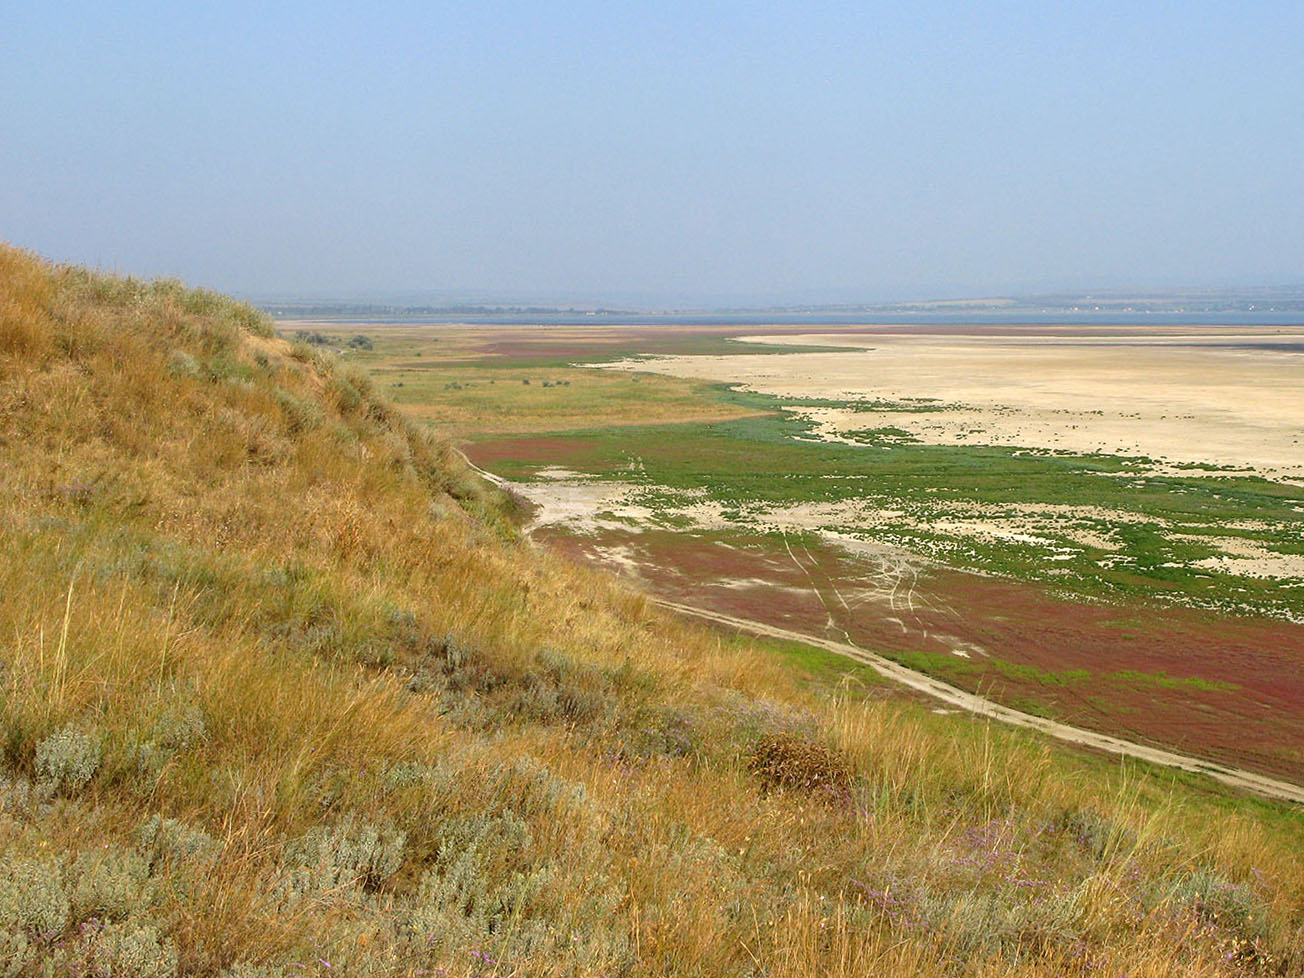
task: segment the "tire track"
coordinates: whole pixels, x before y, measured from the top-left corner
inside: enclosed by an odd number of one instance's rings
[[[1276,800],[1304,805],[1304,787],[1255,773],[1182,754],[1133,742],[1024,713],[963,690],[852,644],[816,636],[688,605],[646,594],[651,603],[672,611],[752,634],[796,642],[824,649],[869,666],[889,680],[971,713],[1015,726],[1031,729],[1068,743],[1206,776],[1229,786]],[[454,448],[469,468],[501,488],[509,487],[508,481],[476,466],[459,450]],[[912,582],[908,596],[910,612],[914,611]],[[893,587],[892,603],[894,609],[897,588]],[[897,573],[897,587],[904,575]],[[793,561],[803,567],[790,550]]]
[[[886,678],[968,712],[1039,732],[1069,743],[1207,776],[1224,784],[1278,800],[1304,805],[1304,787],[1248,771],[1133,742],[1024,713],[963,690],[852,644],[798,632],[750,619],[740,618],[648,595],[649,601],[669,610],[761,636],[797,642],[821,648],[867,665]]]

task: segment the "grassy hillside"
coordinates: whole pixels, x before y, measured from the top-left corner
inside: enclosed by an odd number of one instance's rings
[[[275,337],[258,312],[210,293],[50,266],[14,249],[0,253],[0,975],[340,975],[1194,975],[1300,973],[1304,940],[1301,815],[1158,773],[1074,754],[888,694],[810,652],[760,648],[668,619],[636,594],[533,549],[511,531],[510,503],[473,477],[445,445],[401,417],[357,372]]]

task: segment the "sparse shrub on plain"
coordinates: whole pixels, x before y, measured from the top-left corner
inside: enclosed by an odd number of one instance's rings
[[[398,791],[421,784],[433,784],[446,782],[452,773],[444,765],[434,766],[422,763],[405,761],[396,763],[387,770],[384,778],[386,787],[393,791]]]
[[[555,650],[544,649],[536,654],[535,666],[515,681],[518,691],[506,709],[512,714],[538,723],[567,722],[579,724],[592,722],[615,708],[614,699],[607,688],[606,676],[593,666],[579,663]]]
[[[332,826],[316,827],[286,847],[285,862],[291,869],[286,888],[290,895],[310,895],[355,886],[372,891],[378,889],[399,869],[407,835],[391,825],[378,825],[349,816]]]
[[[305,339],[301,337],[297,337],[291,340],[290,355],[292,358],[306,364],[314,361],[315,352]]]
[[[241,962],[220,973],[219,978],[286,978],[287,970],[283,966],[267,965],[259,965]]]
[[[128,747],[126,753],[129,765],[137,775],[141,776],[148,790],[153,790],[169,761],[174,757],[173,753],[162,748],[152,741],[140,741]]]
[[[753,747],[747,760],[747,767],[765,790],[780,788],[821,793],[831,796],[845,796],[852,783],[852,771],[846,759],[826,745],[791,734],[772,734],[760,738]]]
[[[200,377],[202,372],[199,362],[190,354],[182,350],[175,350],[169,355],[168,367],[169,373],[175,376],[192,378],[196,379]]]
[[[654,757],[681,758],[701,757],[704,751],[702,718],[696,712],[679,707],[637,713],[637,722],[621,726],[622,754],[633,759]]]
[[[1004,951],[1033,955],[1055,948],[1071,947],[1080,936],[1081,896],[1080,892],[1041,888],[1035,892],[942,892],[922,898],[922,928],[935,935],[949,960],[969,961]]]
[[[501,711],[488,703],[480,696],[468,695],[449,690],[440,700],[440,711],[442,718],[452,725],[467,731],[481,732],[496,729],[503,723],[503,717]]]
[[[444,671],[450,674],[454,673],[470,665],[475,657],[475,653],[472,647],[459,636],[453,633],[447,633],[442,641],[437,652],[443,660]]]
[[[495,816],[478,815],[452,819],[441,826],[434,865],[422,877],[407,924],[420,943],[449,945],[480,941],[507,928],[509,920],[520,952],[527,953],[547,934],[547,928],[532,920],[534,905],[551,888],[555,873],[550,863],[534,852],[533,836],[526,822],[509,809]]]
[[[210,316],[221,311],[228,300],[211,290],[203,288],[186,289],[180,282],[176,282],[175,293],[186,312],[196,316]]]
[[[65,889],[63,868],[56,860],[6,856],[0,859],[0,930],[19,930],[30,936],[46,940],[52,939],[62,933],[68,925],[72,907]]]
[[[337,373],[331,380],[331,388],[334,394],[339,411],[346,415],[357,413],[363,406],[363,397],[353,382],[353,378],[347,378]]]
[[[0,771],[0,811],[14,816],[23,817],[32,815],[36,805],[44,800],[45,795],[24,777],[12,776]]]
[[[1136,848],[1138,840],[1135,830],[1089,809],[1066,810],[1049,828],[1067,836],[1086,854],[1095,861],[1101,862],[1116,854],[1128,855]]]
[[[208,734],[206,722],[201,708],[194,702],[186,698],[177,698],[168,704],[150,727],[149,739],[166,751],[181,752],[193,748],[206,738]]]
[[[73,947],[66,963],[67,973],[103,976],[107,978],[173,978],[178,969],[178,954],[172,941],[161,935],[156,926],[127,921],[107,925],[93,924],[83,927],[81,938]]]
[[[562,777],[545,764],[530,756],[522,756],[495,774],[501,778],[499,793],[504,802],[521,811],[555,816],[583,805],[589,796],[585,784]]]
[[[0,931],[0,978],[18,978],[35,965],[37,953],[37,949],[24,933],[17,931]]]
[[[336,345],[340,344],[340,338],[333,334],[324,333],[316,330],[301,330],[295,331],[295,336],[298,341],[311,346],[325,346]]]
[[[763,699],[732,696],[726,706],[720,711],[723,717],[731,721],[733,729],[732,739],[735,743],[748,747],[753,746],[758,739],[774,735],[788,735],[807,738],[814,736],[818,726],[812,714],[795,710],[791,706]]]
[[[358,433],[341,421],[332,421],[329,425],[329,430],[338,445],[352,450],[360,444]]]
[[[196,746],[207,737],[207,728],[202,711],[194,702],[184,697],[179,697],[167,704],[146,731],[135,735],[135,743],[128,748],[128,759],[137,772],[149,778],[151,785],[172,758]]]
[[[168,704],[144,733],[136,732],[136,741],[128,749],[128,758],[137,772],[150,778],[157,778],[171,759],[199,745],[209,734],[202,710],[191,699],[179,698]]]
[[[71,904],[80,920],[94,916],[112,919],[124,919],[149,905],[153,898],[149,863],[140,853],[112,848],[83,852],[72,864],[70,875],[72,881]]]
[[[452,721],[472,729],[483,729],[511,720],[540,724],[565,723],[577,726],[613,721],[619,705],[610,674],[594,666],[578,662],[554,650],[542,649],[528,665],[516,660],[507,660],[477,648],[451,632],[441,640],[414,644],[407,688],[415,693],[442,690],[444,709]]]
[[[341,390],[346,387],[353,393],[345,397],[353,406],[345,408],[343,399],[340,403],[345,414],[360,410],[365,420],[378,427],[373,434],[383,438],[387,429],[392,430],[401,426],[397,413],[378,391],[370,374],[354,364],[344,364],[337,369],[334,380]],[[356,404],[352,403],[355,396]]]
[[[231,355],[225,354],[217,354],[210,358],[203,366],[203,374],[211,381],[224,381],[247,384],[246,389],[253,390],[252,383],[254,376],[253,369]]]
[[[36,770],[42,779],[57,790],[75,791],[83,787],[91,780],[99,766],[102,753],[102,739],[98,732],[74,723],[69,723],[38,744],[35,755]]]
[[[547,681],[554,689],[561,718],[576,723],[592,722],[616,708],[608,676],[596,666],[582,662],[555,649],[543,648],[536,655],[536,661]]]
[[[547,723],[555,721],[564,714],[555,686],[545,681],[540,681],[532,674],[528,674],[525,687],[519,690],[508,708],[514,716],[534,723]]]
[[[260,309],[246,303],[237,303],[233,312],[233,319],[240,326],[255,335],[265,338],[272,338],[275,334],[275,326],[272,317]]]
[[[163,862],[179,866],[213,859],[220,848],[220,844],[204,831],[172,818],[167,818],[156,814],[145,819],[136,829],[135,838],[137,849],[151,868]]]
[[[1177,877],[1158,901],[1179,913],[1187,913],[1199,920],[1245,937],[1258,939],[1262,936],[1265,909],[1255,893],[1247,886],[1231,883],[1209,866],[1196,868]]]

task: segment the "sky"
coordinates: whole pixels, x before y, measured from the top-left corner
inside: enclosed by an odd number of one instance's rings
[[[1304,3],[1263,0],[948,2],[509,2],[68,2],[0,4],[0,238],[50,257],[149,277],[165,275],[251,297],[356,299],[429,296],[669,304],[841,302],[1079,290],[1296,285],[1304,282]]]

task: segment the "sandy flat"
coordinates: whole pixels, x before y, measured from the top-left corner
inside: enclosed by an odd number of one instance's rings
[[[897,401],[929,397],[948,410],[918,413],[809,409],[820,435],[834,440],[855,429],[895,427],[928,444],[980,444],[1149,457],[1162,463],[1230,466],[1273,479],[1304,483],[1304,328],[1266,330],[1138,330],[1130,335],[1067,335],[1062,331],[1014,336],[873,334],[817,334],[745,337],[750,342],[847,347],[846,352],[711,356],[673,356],[616,366],[739,385],[776,396]]]

